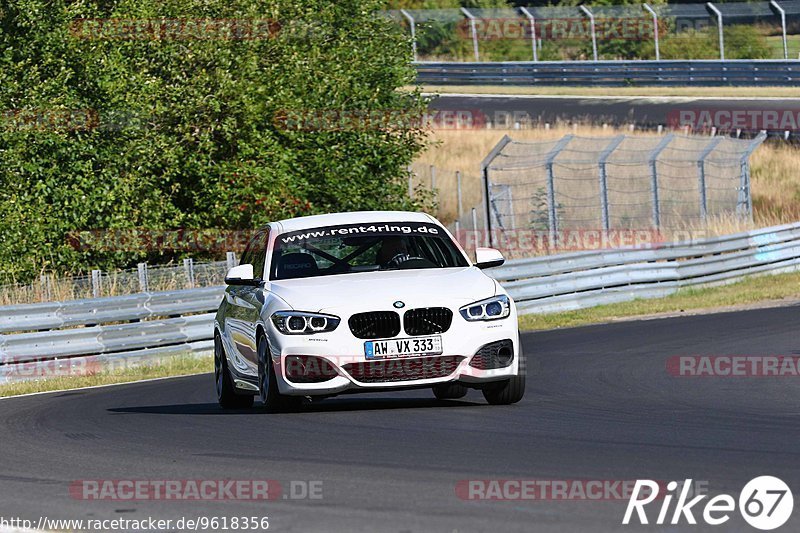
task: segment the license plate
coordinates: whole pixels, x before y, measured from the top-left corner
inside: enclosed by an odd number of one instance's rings
[[[441,335],[424,337],[407,338],[384,340],[369,341],[365,342],[365,354],[366,358],[382,358],[405,357],[417,355],[436,355],[442,353]]]

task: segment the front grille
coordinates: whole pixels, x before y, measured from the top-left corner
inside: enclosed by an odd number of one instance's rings
[[[510,340],[503,340],[487,344],[480,348],[470,362],[470,366],[483,370],[501,368],[509,366],[513,360],[513,342]]]
[[[406,333],[413,336],[436,334],[446,332],[452,323],[453,313],[450,309],[442,307],[432,307],[430,308],[424,308],[412,309],[405,312],[403,319]]]
[[[374,339],[394,337],[400,333],[401,328],[399,314],[393,311],[376,311],[356,314],[352,315],[348,322],[351,331],[355,337],[362,339]]]
[[[373,383],[411,381],[446,377],[454,373],[464,357],[458,356],[440,356],[438,357],[410,358],[399,358],[346,364],[342,368],[356,380],[363,383]]]

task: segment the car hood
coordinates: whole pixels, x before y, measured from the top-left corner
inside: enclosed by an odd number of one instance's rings
[[[457,307],[497,294],[498,288],[497,283],[476,267],[387,271],[344,274],[268,282],[267,288],[284,300],[296,310],[337,313],[392,309],[395,302],[403,302],[405,308],[437,306]]]

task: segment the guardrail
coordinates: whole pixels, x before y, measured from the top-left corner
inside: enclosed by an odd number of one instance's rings
[[[703,86],[741,85],[760,86],[800,86],[800,60],[666,60],[660,61],[642,60],[637,61],[582,61],[560,62],[474,62],[470,63],[452,62],[415,62],[418,84],[425,85],[544,85],[558,86],[569,85],[642,86],[654,85]]]
[[[213,315],[224,293],[224,287],[205,288],[117,297],[13,306],[0,309],[0,382],[9,382],[70,373],[74,371],[100,371],[121,364],[138,363],[182,353],[209,353],[213,347]],[[521,313],[543,313],[577,309],[641,298],[658,297],[673,293],[683,287],[727,283],[754,274],[786,272],[800,269],[800,222],[688,243],[671,243],[645,249],[620,249],[589,251],[513,260],[489,272],[512,294]]]

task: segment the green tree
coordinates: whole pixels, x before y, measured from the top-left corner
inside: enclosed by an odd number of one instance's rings
[[[394,22],[375,15],[384,5],[372,0],[344,0],[333,3],[316,0],[165,0],[122,0],[113,3],[100,0],[1,0],[0,5],[0,273],[22,279],[44,268],[76,271],[94,267],[125,266],[144,258],[159,262],[174,257],[170,254],[75,249],[66,238],[72,231],[129,228],[209,228],[248,229],[274,219],[329,211],[421,207],[406,198],[405,169],[425,143],[426,132],[413,118],[423,114],[426,104],[419,94],[396,90],[414,80],[408,39]],[[130,39],[130,27],[107,25],[99,39],[94,25],[82,19],[108,19],[163,22]],[[320,119],[315,127],[289,127],[278,118],[288,113]],[[343,117],[368,115],[372,121],[344,120],[344,127],[324,123],[333,111]],[[185,25],[210,19],[221,21],[219,28]],[[184,25],[180,33],[168,33],[181,20]],[[407,128],[395,115],[402,112]]]

